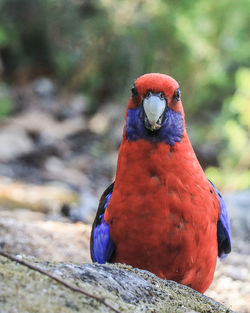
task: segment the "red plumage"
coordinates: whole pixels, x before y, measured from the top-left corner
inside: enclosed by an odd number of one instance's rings
[[[141,103],[143,95],[149,90],[156,92],[163,92],[171,109],[182,114],[184,128],[181,141],[172,146],[162,142],[153,142],[142,139],[130,141],[126,138],[125,129],[120,149],[115,183],[111,199],[105,213],[105,220],[110,226],[110,234],[116,246],[114,262],[126,263],[136,267],[151,271],[161,278],[173,280],[189,286],[198,291],[203,292],[208,288],[212,280],[218,254],[217,237],[217,222],[219,218],[220,210],[219,202],[196,157],[185,129],[184,114],[181,101],[175,102],[171,100],[178,86],[177,82],[169,76],[160,74],[148,74],[137,79],[136,84],[138,95],[129,99],[128,108],[135,108]]]

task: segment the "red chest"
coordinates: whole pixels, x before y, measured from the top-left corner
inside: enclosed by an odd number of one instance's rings
[[[123,142],[120,150],[115,184],[112,196],[105,214],[105,219],[110,225],[110,234],[116,245],[115,262],[126,263],[139,268],[147,269],[162,278],[170,279],[188,285],[201,292],[205,291],[212,281],[217,255],[217,222],[219,215],[219,205],[218,200],[199,164],[187,137],[184,138],[181,144],[177,144],[173,147],[163,144],[154,144],[138,140],[137,142]]]

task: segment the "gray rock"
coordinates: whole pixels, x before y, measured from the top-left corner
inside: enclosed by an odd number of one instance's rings
[[[14,159],[24,154],[26,154],[30,152],[34,149],[34,145],[32,141],[28,136],[26,132],[21,128],[17,127],[13,125],[9,125],[0,129],[0,162],[6,162]]]
[[[97,209],[99,201],[98,197],[95,196],[91,190],[91,189],[86,187],[82,192],[80,196],[80,200],[78,205],[76,207],[72,207],[70,211],[69,217],[73,220],[76,221],[83,221],[86,223],[92,223],[94,218],[95,213]]]
[[[186,286],[180,285],[172,281],[163,280],[146,271],[135,269],[129,266],[118,264],[107,265],[89,264],[79,265],[75,264],[53,263],[46,262],[31,258],[22,258],[48,272],[61,278],[65,281],[94,295],[102,298],[110,305],[120,312],[147,312],[186,313],[190,312],[203,313],[227,313],[234,312],[224,306]],[[43,274],[16,263],[4,257],[0,257],[0,302],[1,312],[15,312],[22,313],[37,312],[41,313],[46,312],[58,312],[62,313],[81,312],[113,312],[110,308],[90,297],[77,292],[75,292]]]
[[[46,97],[50,97],[54,95],[56,90],[55,84],[54,84],[52,80],[46,77],[41,77],[34,80],[32,85],[34,90],[39,96]]]
[[[0,247],[12,254],[23,254],[54,262],[79,262],[86,263],[90,262],[89,244],[90,238],[90,226],[82,223],[73,224],[62,218],[58,217],[57,220],[53,220],[45,214],[23,209],[5,210],[0,208]],[[54,214],[54,219],[57,219]],[[2,313],[0,305],[0,312]]]
[[[229,212],[233,237],[233,241],[238,241],[234,248],[246,254],[250,254],[250,190],[244,190],[230,194],[227,194],[224,196]],[[233,243],[233,249],[234,247],[234,242]]]

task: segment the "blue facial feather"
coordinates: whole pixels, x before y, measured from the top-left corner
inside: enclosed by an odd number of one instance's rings
[[[113,241],[110,237],[109,226],[104,220],[104,214],[99,215],[100,223],[100,224],[95,227],[93,231],[93,238],[92,257],[94,262],[98,262],[99,264],[103,264],[111,260],[113,254],[115,249],[115,245]],[[105,197],[106,201],[104,207],[105,208],[106,208],[112,195],[112,191]]]
[[[164,142],[172,146],[176,144],[176,142],[180,142],[182,138],[183,128],[183,121],[181,113],[174,111],[170,109],[167,109],[164,114],[165,114],[162,125],[160,129],[152,132],[145,128],[143,118],[143,109],[142,105],[141,105],[134,109],[129,109],[128,112],[126,122],[126,136],[127,140],[131,141],[135,141],[139,139],[143,139],[148,140],[155,143],[160,142]]]
[[[231,250],[231,233],[229,216],[226,207],[225,203],[223,199],[218,191],[211,181],[210,180],[211,186],[212,184],[214,190],[216,193],[219,200],[220,206],[220,216],[217,225],[217,232],[218,250],[218,254],[221,259],[225,258],[227,255]]]

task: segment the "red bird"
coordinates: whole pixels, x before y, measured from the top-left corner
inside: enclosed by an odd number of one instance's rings
[[[179,84],[171,77],[163,74],[151,73],[139,77],[134,84],[125,117],[126,121],[120,148],[115,182],[103,193],[92,229],[91,240],[91,252],[92,260],[99,263],[112,262],[125,263],[154,273],[161,278],[172,280],[188,286],[202,293],[208,288],[212,281],[216,264],[217,256],[223,257],[231,251],[230,226],[228,214],[223,200],[214,186],[206,177],[197,159],[190,142],[185,127],[184,113],[180,97]]]

